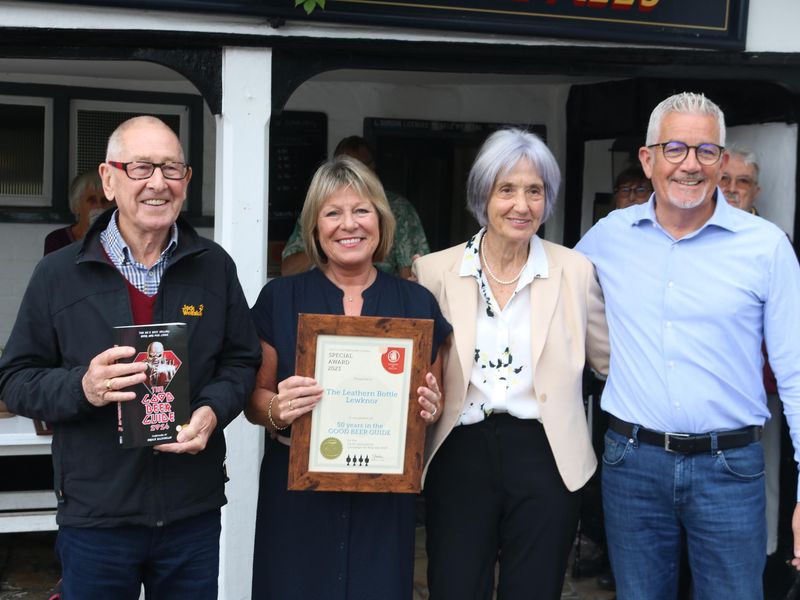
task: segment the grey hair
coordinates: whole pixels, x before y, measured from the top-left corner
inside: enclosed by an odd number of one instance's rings
[[[724,146],[726,138],[726,131],[724,115],[719,107],[701,93],[683,92],[669,97],[658,104],[651,113],[646,136],[646,146],[668,140],[659,140],[662,122],[665,116],[670,113],[699,114],[710,116],[716,119],[719,131],[719,145]]]
[[[754,152],[743,146],[738,145],[734,143],[725,149],[730,155],[734,155],[742,159],[745,164],[753,166],[755,174],[755,183],[757,183],[759,179],[760,168],[758,155]]]
[[[80,208],[80,201],[82,197],[87,190],[98,193],[104,196],[102,181],[99,175],[98,171],[88,171],[75,177],[70,184],[69,193],[69,201],[70,211],[77,216]]]
[[[542,224],[551,216],[561,181],[561,173],[554,156],[542,140],[536,134],[517,128],[508,128],[494,132],[485,140],[474,161],[467,180],[466,207],[482,227],[488,223],[487,206],[497,179],[510,170],[522,159],[528,159],[544,182],[545,194],[545,206],[542,220]]]
[[[119,159],[123,150],[123,135],[128,129],[141,124],[145,124],[153,126],[160,126],[171,132],[175,137],[178,142],[179,154],[180,161],[185,161],[184,152],[179,139],[173,130],[163,121],[155,116],[147,115],[141,115],[129,119],[121,123],[111,134],[108,141],[106,153],[106,161]]]

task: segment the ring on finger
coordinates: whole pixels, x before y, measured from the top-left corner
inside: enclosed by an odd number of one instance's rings
[[[105,388],[107,393],[108,392],[112,391],[111,383],[111,379],[107,379],[105,383]]]
[[[289,410],[292,410],[293,408],[292,403],[293,405],[293,401],[290,399],[288,402],[288,406]]]
[[[434,406],[434,408],[432,412],[431,411],[431,416],[435,416],[437,414],[438,408],[437,406]]]

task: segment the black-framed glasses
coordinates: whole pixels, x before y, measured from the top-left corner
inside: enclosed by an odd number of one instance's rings
[[[619,186],[614,189],[614,192],[624,196],[629,196],[633,194],[638,197],[643,197],[648,196],[652,193],[652,188],[644,186]]]
[[[142,180],[150,178],[154,174],[156,167],[160,169],[162,174],[165,179],[174,180],[181,180],[186,177],[189,169],[189,165],[179,162],[173,162],[155,163],[143,161],[124,162],[112,161],[108,160],[108,164],[124,171],[129,178],[135,180]]]
[[[724,151],[724,147],[713,143],[705,143],[694,146],[687,145],[686,143],[679,141],[668,141],[668,142],[653,144],[646,146],[649,148],[661,147],[665,159],[669,162],[675,164],[681,163],[687,156],[690,149],[694,150],[697,161],[701,164],[707,166],[713,165],[719,161]]]

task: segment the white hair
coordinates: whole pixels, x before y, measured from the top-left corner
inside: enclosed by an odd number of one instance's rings
[[[683,92],[669,97],[658,104],[651,113],[646,136],[646,145],[658,144],[662,122],[665,116],[670,113],[697,114],[710,116],[716,119],[719,131],[719,146],[725,146],[726,131],[724,115],[719,107],[713,102],[700,93]]]

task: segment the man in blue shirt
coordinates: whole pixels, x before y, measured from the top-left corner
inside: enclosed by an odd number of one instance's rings
[[[609,550],[619,599],[675,599],[681,534],[685,533],[696,598],[763,599],[762,580],[766,546],[764,468],[760,429],[769,417],[761,375],[762,364],[761,341],[765,339],[798,458],[800,442],[800,271],[793,249],[785,234],[771,223],[728,205],[717,186],[726,161],[724,116],[716,105],[699,94],[681,93],[662,101],[651,114],[645,146],[638,151],[642,166],[655,191],[647,203],[612,212],[591,229],[576,247],[594,262],[605,296],[611,346],[610,372],[601,403],[610,416],[603,459],[602,490]],[[800,510],[794,510],[795,566],[800,565]]]

